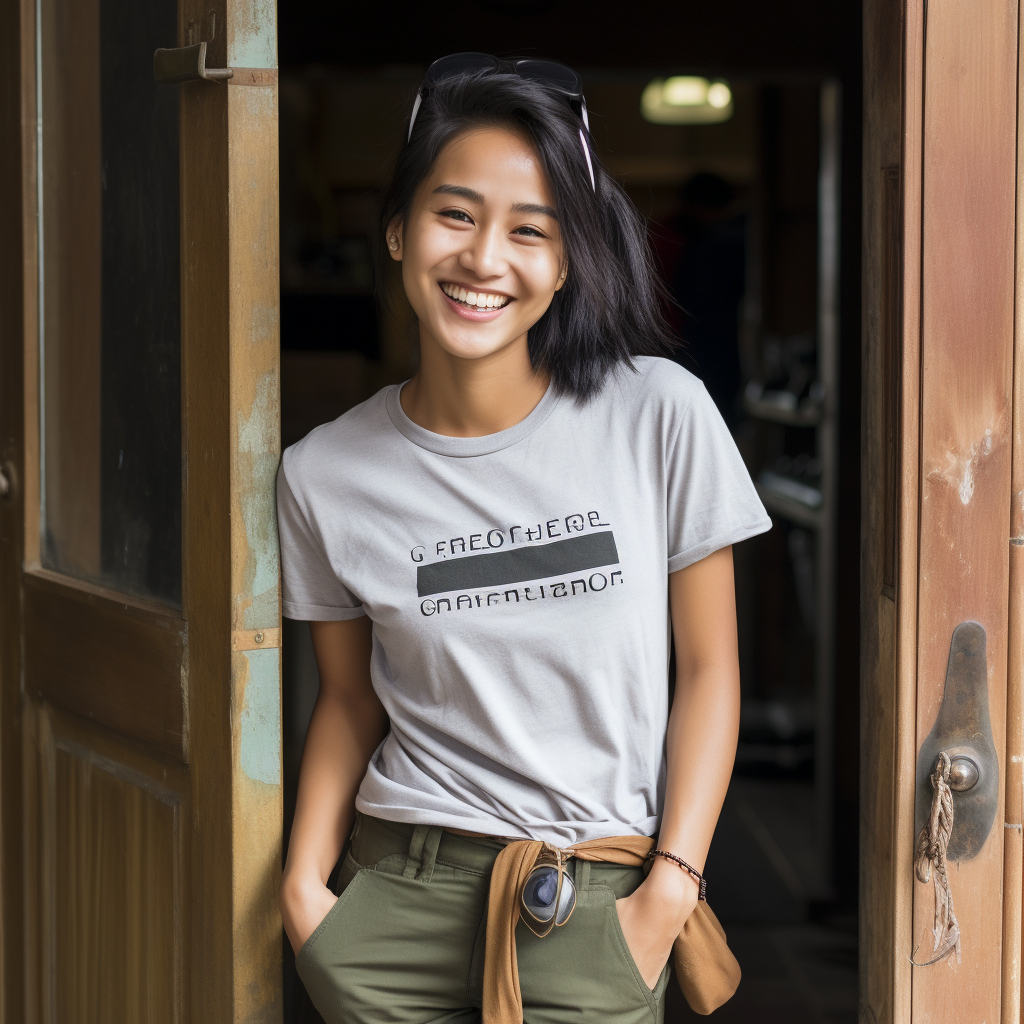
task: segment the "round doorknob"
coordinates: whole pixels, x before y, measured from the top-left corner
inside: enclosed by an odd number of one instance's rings
[[[964,792],[969,790],[977,784],[980,774],[978,766],[972,758],[962,755],[951,758],[948,784],[951,789],[957,792]]]

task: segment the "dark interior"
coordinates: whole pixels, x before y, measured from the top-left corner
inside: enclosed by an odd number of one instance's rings
[[[702,377],[725,418],[772,515],[774,528],[735,550],[743,708],[737,769],[707,864],[709,896],[745,972],[737,997],[714,1014],[719,1021],[853,1022],[856,1018],[858,813],[860,453],[861,8],[859,3],[648,2],[586,7],[561,0],[461,4],[435,11],[421,4],[351,5],[312,0],[280,7],[282,435],[285,445],[416,369],[412,317],[399,295],[387,307],[373,290],[372,261],[379,190],[400,140],[412,97],[429,62],[464,49],[562,60],[582,74],[596,148],[650,222],[652,246],[674,298],[673,323],[685,344],[678,361]],[[728,82],[733,104],[730,119],[717,124],[653,125],[641,115],[641,95],[652,78],[687,75]],[[318,682],[306,625],[286,622],[284,679],[286,831],[290,823],[302,743]],[[285,1020],[320,1021],[301,988],[285,941]],[[672,984],[665,1021],[697,1019]],[[835,260],[827,256],[834,232],[838,239]]]

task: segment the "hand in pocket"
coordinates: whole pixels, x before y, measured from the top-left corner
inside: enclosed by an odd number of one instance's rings
[[[326,916],[338,898],[329,888],[317,879],[316,884],[302,885],[284,883],[282,887],[280,900],[283,924],[294,952],[298,952]]]
[[[635,964],[648,988],[654,989],[668,960],[674,939],[674,935],[667,939],[645,919],[643,909],[638,906],[634,896],[616,899],[616,910],[622,932]]]
[[[654,989],[669,958],[673,944],[697,902],[697,887],[688,874],[673,874],[674,866],[667,872],[654,868],[641,885],[629,896],[616,900],[616,908],[622,932],[637,968],[649,989]]]

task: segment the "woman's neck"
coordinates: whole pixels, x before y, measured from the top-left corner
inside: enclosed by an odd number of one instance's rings
[[[408,417],[418,425],[437,434],[458,437],[476,437],[500,432],[520,422],[534,409],[546,392],[550,378],[546,371],[535,371],[531,365],[525,335],[498,351],[475,359],[453,356],[430,339],[421,336],[421,356],[419,370],[400,393],[401,406]]]

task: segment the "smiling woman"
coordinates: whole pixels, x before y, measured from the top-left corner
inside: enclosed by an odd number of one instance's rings
[[[447,146],[417,189],[404,220],[394,219],[387,230],[398,243],[389,253],[401,263],[404,289],[419,320],[421,373],[401,393],[403,409],[415,421],[437,433],[465,436],[470,429],[492,434],[521,420],[538,403],[551,377],[546,366],[532,366],[527,333],[541,319],[566,281],[567,266],[550,184],[531,144],[519,133],[496,127],[466,131]],[[483,386],[473,389],[477,400],[467,405],[459,384],[469,367]],[[522,382],[522,402],[502,403],[494,392],[508,393],[509,378]],[[423,379],[431,379],[434,386],[423,389]]]
[[[474,234],[474,245],[449,283],[483,288],[483,279],[475,278],[476,260],[500,259],[494,231],[500,225],[508,242],[537,250],[522,265],[547,264],[556,253],[560,261],[554,278],[565,285],[534,297],[528,344],[531,367],[550,376],[558,392],[585,400],[597,391],[610,368],[635,355],[667,355],[675,343],[661,315],[660,279],[653,269],[644,221],[616,181],[604,170],[584,133],[585,149],[581,146],[582,112],[560,91],[512,72],[471,71],[434,83],[418,111],[413,132],[400,153],[382,205],[381,234],[402,244],[411,224],[427,213],[458,222]],[[380,253],[378,272],[383,281],[388,255],[403,262],[403,283],[409,288],[405,259],[390,247]],[[422,324],[422,314],[412,294],[408,295]],[[496,293],[504,290],[489,280]]]
[[[702,869],[735,757],[739,695],[731,545],[771,526],[728,430],[699,379],[661,354],[670,348],[642,219],[590,150],[584,102],[569,68],[550,85],[492,57],[482,67],[426,78],[382,210],[381,279],[397,265],[418,323],[420,363],[412,380],[388,388],[286,450],[277,484],[286,616],[310,620],[321,685],[307,736],[280,904],[299,976],[329,1024],[430,1021],[559,1024],[584,1018],[628,1024],[661,1021],[673,947],[690,1006],[707,1014],[735,991],[739,971],[703,898]],[[673,635],[678,669],[670,715],[667,657]],[[343,854],[336,895],[326,883]]]

